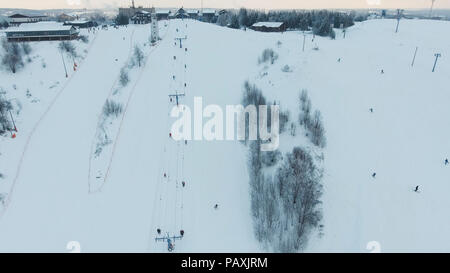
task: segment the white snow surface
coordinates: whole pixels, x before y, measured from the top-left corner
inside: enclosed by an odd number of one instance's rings
[[[115,144],[109,176],[100,192],[89,193],[88,181],[92,143],[97,131],[99,116],[124,63],[130,54],[130,44],[149,42],[150,25],[133,25],[115,30],[101,30],[91,35],[89,44],[77,43],[77,50],[83,57],[76,72],[69,69],[69,78],[65,78],[57,42],[32,43],[34,60],[15,75],[0,70],[0,84],[9,99],[17,98],[23,107],[17,118],[19,131],[16,139],[0,136],[0,171],[5,177],[0,179],[0,193],[7,193],[8,198],[0,213],[0,252],[67,252],[66,246],[69,241],[79,241],[82,252],[167,252],[166,244],[155,241],[157,227],[176,236],[181,228],[186,232],[184,238],[175,242],[177,252],[264,252],[253,236],[248,179],[246,147],[237,141],[210,142],[202,141],[176,142],[168,137],[172,121],[168,113],[174,105],[167,96],[177,91],[187,93],[180,101],[193,109],[193,97],[202,96],[204,104],[240,104],[243,81],[248,80],[260,87],[269,100],[279,101],[282,107],[291,111],[291,119],[296,121],[300,89],[307,88],[314,108],[322,112],[328,142],[324,152],[323,236],[312,234],[306,252],[367,252],[367,242],[378,241],[383,252],[450,251],[450,221],[447,216],[450,205],[450,166],[444,166],[444,158],[450,157],[449,116],[449,84],[450,64],[446,56],[450,53],[449,22],[418,20],[401,20],[399,33],[394,33],[396,20],[375,20],[359,23],[347,30],[346,38],[337,30],[337,40],[308,36],[302,53],[303,36],[300,32],[266,33],[230,29],[191,20],[172,20],[160,23],[160,33],[164,36],[157,46],[142,48],[147,57],[141,78],[137,73],[131,75],[129,86],[133,88]],[[273,48],[280,57],[273,65],[258,65],[257,59],[265,48]],[[306,142],[300,131],[297,137],[282,136],[280,149],[287,151]],[[433,74],[434,53],[443,54]],[[181,50],[174,38],[186,36]],[[417,45],[418,51],[414,66],[410,65]],[[420,193],[413,192],[415,185],[420,185]],[[48,68],[42,68],[41,59],[45,59]],[[281,72],[287,64],[292,72]],[[32,98],[25,95],[29,88]]]

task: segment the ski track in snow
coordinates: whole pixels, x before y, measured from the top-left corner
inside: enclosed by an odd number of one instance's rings
[[[33,128],[28,136],[23,149],[22,154],[19,160],[18,166],[9,192],[7,195],[7,198],[0,210],[0,220],[8,208],[8,207],[12,199],[15,187],[20,175],[24,158],[25,158],[29,145],[35,132],[38,128],[47,115],[53,107],[53,106],[57,101],[60,96],[71,82],[74,77],[78,74],[76,73],[72,73],[63,86],[55,96],[49,105],[39,119]],[[88,51],[88,55],[91,49],[95,42],[99,33],[94,37],[94,39],[89,46]],[[79,63],[82,66],[77,69],[81,69],[85,59],[84,59]],[[84,57],[87,58],[88,56]]]
[[[63,252],[68,241],[80,241],[83,251],[167,252],[167,244],[154,242],[157,226],[174,235],[182,227],[186,232],[184,239],[176,242],[176,252],[253,252],[262,250],[254,238],[249,198],[246,148],[235,142],[202,142],[176,143],[168,137],[172,119],[168,116],[171,108],[167,95],[176,87],[171,78],[175,74],[180,78],[179,66],[183,61],[189,65],[183,80],[189,84],[183,103],[191,107],[194,96],[202,96],[205,104],[238,104],[242,93],[242,83],[249,78],[261,88],[267,98],[279,100],[285,109],[298,109],[297,95],[302,88],[308,89],[313,108],[322,111],[328,142],[325,152],[323,185],[324,235],[320,239],[313,235],[306,251],[317,252],[365,252],[368,241],[379,241],[382,251],[448,251],[450,222],[446,211],[449,205],[449,167],[443,167],[443,158],[448,157],[450,144],[446,121],[448,117],[448,74],[450,67],[445,56],[450,51],[447,32],[449,23],[424,20],[403,20],[401,32],[394,34],[395,20],[375,20],[359,23],[349,29],[345,41],[338,34],[336,40],[318,37],[313,44],[308,37],[305,53],[301,51],[302,34],[293,32],[279,34],[247,32],[186,20],[189,26],[188,55],[173,46],[175,26],[166,32],[167,36],[155,50],[136,80],[121,121],[120,139],[117,133],[107,184],[100,195],[86,193],[86,161],[92,153],[92,137],[97,129],[98,113],[110,91],[111,79],[116,78],[119,70],[112,58],[127,58],[129,45],[121,42],[122,34],[141,26],[133,26],[113,32],[100,32],[92,43],[84,64],[64,85],[27,137],[7,203],[0,219],[0,251],[36,251]],[[274,48],[280,57],[275,64],[266,69],[270,76],[261,76],[257,60],[264,48]],[[284,140],[280,147],[284,152],[294,145],[305,145],[301,137]],[[431,73],[434,52],[443,53],[435,73]],[[419,49],[414,67],[409,66],[416,45]],[[294,69],[292,73],[282,73],[281,68],[287,64]],[[179,182],[185,178],[188,186],[180,191]],[[416,185],[420,185],[420,195],[411,191]],[[180,27],[182,20],[173,20],[173,24]],[[212,208],[215,202],[220,205],[219,211]],[[178,62],[172,62],[174,49]],[[377,172],[376,180],[371,177],[371,172]],[[374,108],[374,113],[368,113],[369,106]],[[276,40],[283,42],[277,49]],[[317,44],[320,50],[311,50]]]

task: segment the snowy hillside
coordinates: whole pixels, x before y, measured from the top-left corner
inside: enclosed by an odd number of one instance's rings
[[[276,101],[291,112],[291,121],[297,121],[300,90],[307,89],[314,108],[322,112],[327,140],[323,153],[324,184],[322,231],[317,230],[311,237],[306,251],[367,252],[367,242],[378,241],[382,251],[449,251],[450,222],[446,216],[450,203],[450,166],[443,163],[450,155],[450,132],[446,125],[450,110],[448,106],[450,65],[446,56],[450,49],[448,34],[449,22],[418,20],[402,20],[399,33],[394,33],[396,20],[368,20],[348,29],[345,40],[339,30],[335,40],[307,35],[305,51],[302,51],[303,35],[297,31],[278,34],[228,29],[191,20],[173,20],[159,23],[161,40],[156,45],[149,45],[149,25],[97,31],[96,35],[89,32],[89,43],[75,42],[80,56],[77,71],[73,71],[68,58],[70,77],[66,78],[57,42],[32,43],[32,61],[16,74],[0,70],[0,86],[5,92],[5,97],[22,105],[20,113],[16,113],[18,130],[16,139],[0,136],[0,194],[6,197],[0,207],[0,251],[47,251],[66,252],[67,242],[78,241],[83,252],[167,252],[167,244],[155,241],[158,228],[174,237],[184,230],[184,239],[176,241],[176,252],[267,252],[255,239],[251,216],[246,146],[237,141],[200,141],[176,142],[169,135],[173,119],[169,115],[176,102],[167,95],[185,92],[179,102],[193,109],[194,97],[203,97],[203,105],[216,104],[223,107],[240,103],[244,82],[248,80],[260,88],[269,101]],[[122,113],[110,125],[106,131],[110,141],[97,161],[93,155],[101,127],[103,106],[111,98],[122,103]],[[130,61],[135,44],[140,45],[145,56],[143,66],[130,69],[128,86],[119,88],[121,69]],[[284,152],[295,146],[309,146],[300,128],[296,137],[282,135],[279,148]],[[280,57],[271,65],[260,65],[257,60],[266,48],[272,48]],[[434,53],[443,53],[433,74]],[[414,66],[410,65],[417,46],[418,50]],[[185,38],[181,48],[176,38]],[[418,184],[421,192],[413,192]]]

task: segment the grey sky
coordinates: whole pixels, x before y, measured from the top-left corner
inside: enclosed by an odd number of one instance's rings
[[[432,0],[203,0],[204,7],[221,8],[238,8],[242,7],[262,9],[301,9],[324,8],[419,8],[429,8]],[[40,9],[63,8],[89,8],[122,7],[129,6],[132,0],[0,0],[0,8],[19,8]],[[189,7],[201,7],[201,0],[135,0],[136,5],[162,7],[176,7],[180,6]],[[436,0],[435,5],[435,9],[450,9],[450,0]]]

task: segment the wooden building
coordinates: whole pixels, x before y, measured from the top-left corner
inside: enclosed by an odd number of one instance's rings
[[[282,22],[257,22],[250,27],[250,29],[257,31],[266,32],[282,32],[286,31],[286,24]]]
[[[24,23],[34,23],[48,20],[48,18],[47,16],[37,15],[32,16],[20,14],[15,14],[10,16],[9,17],[9,23],[14,26],[17,26]]]
[[[74,26],[66,25],[61,24],[63,23],[51,22],[40,22],[32,24],[22,24],[18,27],[9,28],[9,29],[5,31],[7,38],[9,42],[41,41],[60,40],[68,40],[77,39],[79,33]]]
[[[151,13],[143,10],[139,10],[131,17],[131,21],[135,24],[147,24],[151,22]]]
[[[64,23],[64,25],[73,26],[79,28],[89,28],[98,26],[99,25],[95,22],[88,20],[76,20],[74,21],[69,21]]]

